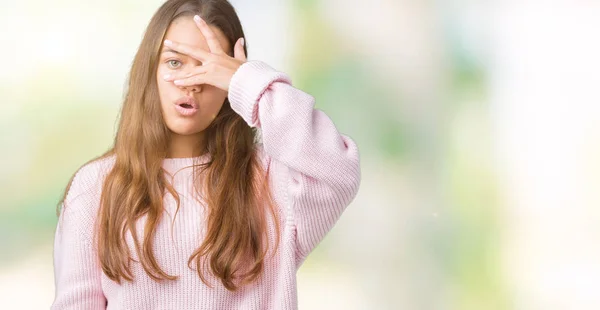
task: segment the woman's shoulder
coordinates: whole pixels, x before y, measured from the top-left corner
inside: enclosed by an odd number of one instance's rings
[[[116,156],[114,155],[109,155],[98,158],[92,160],[83,165],[76,173],[74,181],[79,177],[80,179],[97,180],[103,179],[112,169],[114,165]]]
[[[85,223],[91,223],[98,209],[100,202],[100,198],[104,179],[113,167],[115,161],[115,157],[109,155],[94,159],[88,162],[78,169],[73,178],[68,186],[66,195],[62,202],[61,215],[61,219],[66,218],[70,221],[77,221]]]
[[[115,161],[115,155],[109,155],[107,156],[103,156],[99,158],[91,160],[78,169],[73,178],[69,188],[66,200],[71,200],[82,194],[98,193],[101,189],[104,180],[114,165]]]

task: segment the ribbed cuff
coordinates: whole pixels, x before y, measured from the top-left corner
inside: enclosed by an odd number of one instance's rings
[[[285,73],[277,71],[265,63],[260,61],[248,61],[241,66],[234,74],[230,83],[228,95],[229,101],[233,110],[237,113],[252,127],[260,127],[258,115],[258,102],[260,98],[269,86],[275,82],[283,82],[291,84],[291,79]]]

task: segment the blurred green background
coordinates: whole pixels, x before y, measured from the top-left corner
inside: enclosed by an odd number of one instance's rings
[[[295,86],[313,95],[341,132],[354,138],[360,146],[363,178],[359,194],[332,231],[298,272],[300,309],[600,309],[600,242],[600,176],[600,76],[599,4],[595,2],[540,4],[532,0],[515,3],[499,1],[450,1],[232,0],[245,28],[250,59],[261,60],[290,75]],[[56,222],[55,207],[68,181],[79,166],[110,148],[128,69],[149,19],[163,1],[52,1],[26,0],[0,3],[0,29],[2,37],[0,81],[0,190],[4,201],[0,206],[0,298],[7,309],[47,309],[53,300],[52,244]]]

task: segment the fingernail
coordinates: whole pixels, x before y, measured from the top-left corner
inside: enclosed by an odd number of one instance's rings
[[[182,84],[182,81],[180,80],[176,80],[175,79],[174,84],[178,85]]]
[[[173,42],[169,40],[165,40],[164,43],[164,44],[169,46],[173,44]]]
[[[169,74],[167,74],[162,77],[166,80],[170,78],[172,76]]]
[[[195,21],[199,22],[203,21],[202,20],[199,15],[195,15],[194,18]]]
[[[243,38],[241,38],[241,42],[242,46],[245,46],[245,39]]]

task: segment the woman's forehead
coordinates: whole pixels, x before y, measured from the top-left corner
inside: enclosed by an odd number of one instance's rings
[[[209,52],[209,47],[204,36],[193,20],[191,16],[187,16],[178,18],[172,22],[167,31],[165,38],[165,40],[169,40],[205,50]],[[229,51],[229,44],[223,33],[216,26],[210,26],[210,27],[217,37],[218,40],[225,51]]]

